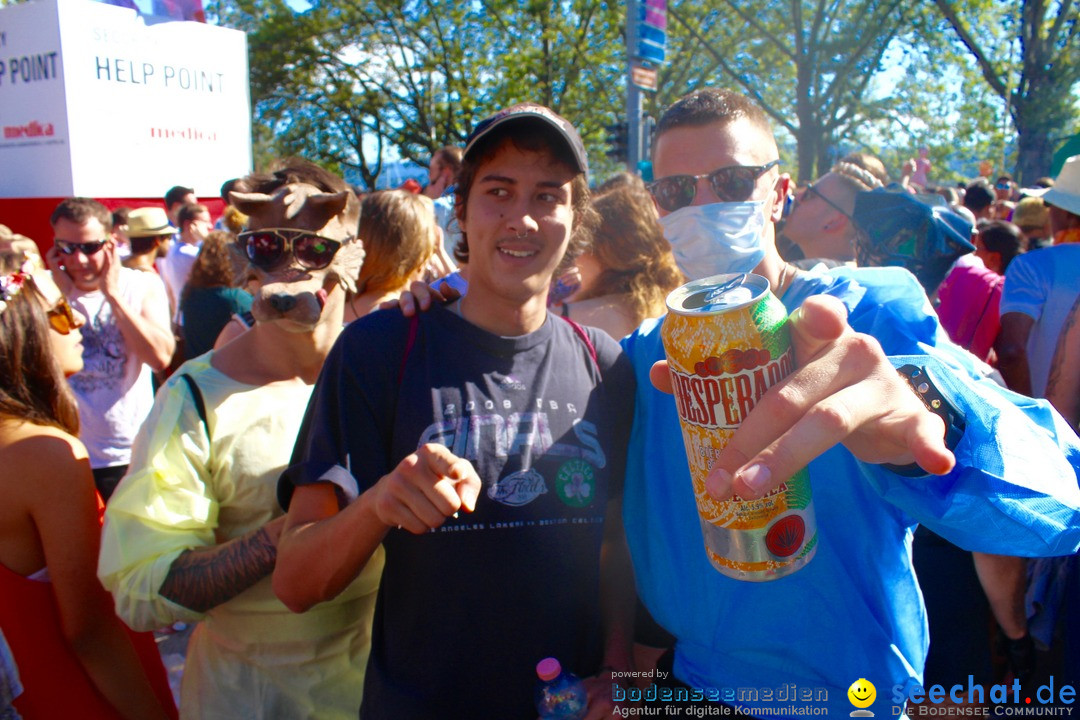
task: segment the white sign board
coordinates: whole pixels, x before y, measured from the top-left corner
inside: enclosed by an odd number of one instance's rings
[[[251,171],[250,107],[246,37],[242,32],[194,22],[161,22],[149,25],[133,10],[85,0],[39,0],[0,10],[0,192],[0,197],[58,197],[78,195],[108,198],[159,197],[170,187],[180,184],[194,187],[197,195],[216,196],[223,181]]]

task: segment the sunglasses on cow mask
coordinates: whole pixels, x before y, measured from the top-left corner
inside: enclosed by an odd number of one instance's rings
[[[325,268],[330,265],[342,243],[304,230],[281,228],[269,228],[239,233],[238,240],[244,245],[247,257],[253,265],[263,270],[273,270],[285,262],[290,252],[292,257],[299,266],[308,270],[317,270]]]
[[[757,180],[770,169],[779,165],[779,159],[760,166],[728,166],[703,175],[674,175],[660,178],[647,187],[661,209],[670,212],[692,205],[696,196],[698,181],[703,178],[708,180],[715,195],[723,202],[742,202],[748,200],[753,193]]]

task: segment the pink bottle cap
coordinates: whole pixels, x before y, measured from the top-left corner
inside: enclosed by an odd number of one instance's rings
[[[555,679],[562,671],[559,661],[555,658],[550,657],[542,660],[537,664],[536,669],[537,674],[540,679],[546,682]]]

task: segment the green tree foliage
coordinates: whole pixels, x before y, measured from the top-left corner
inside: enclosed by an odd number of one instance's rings
[[[620,15],[618,5],[591,0],[569,0],[557,4],[508,0],[468,3],[449,0],[365,1],[320,0],[308,11],[298,14],[277,0],[233,0],[221,11],[224,22],[250,31],[252,97],[261,155],[301,154],[335,167],[354,166],[370,187],[380,172],[382,149],[392,146],[404,158],[425,164],[432,151],[445,144],[462,144],[475,122],[499,107],[526,100],[541,102],[574,119],[587,140],[600,141],[603,123],[620,107],[621,91],[612,74],[621,54]],[[369,152],[374,137],[377,152]]]
[[[879,79],[876,93],[883,99],[879,105],[886,112],[854,130],[849,139],[853,146],[863,148],[880,156],[895,173],[922,148],[927,147],[933,166],[929,181],[935,184],[952,184],[976,177],[981,162],[989,161],[997,172],[1008,166],[1003,156],[1012,148],[1012,132],[1007,127],[1004,104],[985,83],[966,49],[954,40],[949,29],[932,4],[926,3],[919,7],[906,31],[897,37],[890,49],[886,63],[891,69]]]
[[[1005,102],[1017,136],[1016,175],[1021,182],[1032,182],[1040,176],[1048,174],[1054,147],[1066,136],[1075,131],[1078,116],[1075,89],[1080,80],[1080,8],[1074,0],[1021,0],[1004,4],[986,0],[934,0],[936,6],[973,59],[987,87]]]
[[[706,85],[723,85],[738,89],[757,100],[778,126],[796,138],[798,178],[806,182],[830,167],[838,140],[863,123],[885,114],[884,103],[870,96],[872,78],[881,70],[883,56],[892,40],[905,29],[913,14],[912,4],[899,0],[738,0],[689,0],[668,6],[673,22],[708,54],[716,71],[708,74],[682,73],[688,82],[678,93]]]

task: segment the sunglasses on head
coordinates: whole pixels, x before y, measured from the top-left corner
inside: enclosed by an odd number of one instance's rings
[[[51,327],[57,332],[62,335],[67,335],[73,330],[81,326],[82,323],[77,322],[72,310],[66,299],[61,299],[55,306],[47,311],[47,316]]]
[[[814,184],[806,185],[805,194],[813,195],[818,198],[845,217],[850,220],[852,219],[851,214],[846,211],[837,204],[824,195],[821,191],[816,188]]]
[[[57,240],[55,242],[60,253],[67,255],[73,255],[77,252],[81,252],[87,256],[93,255],[100,251],[105,245],[107,241],[103,240],[83,243],[73,243]]]
[[[329,266],[342,243],[336,240],[326,238],[305,230],[281,228],[269,228],[239,233],[238,238],[245,248],[246,254],[252,264],[263,270],[272,270],[283,263],[290,252],[292,257],[300,267],[310,270],[318,270]]]
[[[724,167],[703,175],[674,175],[660,178],[647,187],[661,209],[671,212],[692,204],[696,196],[698,180],[707,179],[714,193],[722,202],[742,202],[748,200],[753,193],[757,180],[770,169],[780,164],[778,159],[761,166],[732,166]]]

